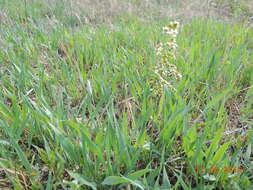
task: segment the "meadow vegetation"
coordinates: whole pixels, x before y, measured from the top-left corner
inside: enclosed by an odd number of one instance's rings
[[[130,189],[154,190],[185,189],[206,189],[249,190],[253,188],[253,54],[252,5],[251,1],[219,0],[206,1],[138,0],[68,0],[0,0],[0,189],[28,190],[33,189],[57,190],[64,189]],[[172,37],[162,33],[172,34],[167,27],[177,27],[176,35]],[[175,25],[168,25],[173,20],[180,21]],[[165,54],[160,48],[167,44]]]

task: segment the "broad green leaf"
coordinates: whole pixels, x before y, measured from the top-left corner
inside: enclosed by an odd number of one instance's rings
[[[110,176],[106,178],[102,183],[104,185],[115,185],[119,184],[126,183],[129,181],[121,177],[117,176]]]
[[[144,170],[140,170],[135,172],[128,175],[127,178],[130,178],[132,180],[136,180],[147,173],[153,171],[149,169],[142,169]]]
[[[85,185],[90,187],[94,190],[97,190],[96,184],[94,182],[90,182],[86,180],[83,176],[77,173],[74,173],[70,171],[68,171],[69,175],[79,182],[81,185]]]
[[[230,142],[226,142],[228,143],[223,144],[215,154],[212,160],[212,161],[214,165],[221,161],[222,157],[225,155],[226,151],[231,143]]]

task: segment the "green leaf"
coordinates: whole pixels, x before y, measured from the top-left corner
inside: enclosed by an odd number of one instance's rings
[[[140,170],[135,172],[128,175],[127,178],[129,178],[133,180],[135,180],[139,178],[145,174],[153,170],[147,169],[142,169],[144,170]]]
[[[123,177],[115,176],[110,176],[105,179],[102,184],[103,185],[116,185],[125,183],[130,184],[131,184],[138,187],[143,190],[145,189],[144,185],[139,181],[138,180],[134,180],[132,179],[136,179],[148,172],[151,170],[144,169],[144,170],[139,171],[129,175],[131,177],[127,177],[121,176]]]
[[[52,175],[50,171],[49,174],[47,182],[46,190],[52,190]]]
[[[162,185],[167,188],[170,189],[171,187],[171,186],[167,172],[165,166],[163,169],[163,184]]]
[[[252,151],[252,146],[253,145],[249,144],[246,151],[245,156],[246,159],[249,160],[250,160]]]
[[[106,178],[102,183],[102,185],[115,185],[125,183],[129,182],[127,180],[121,177],[117,176],[110,176]]]
[[[97,190],[96,185],[95,183],[87,181],[84,177],[79,174],[71,172],[72,171],[68,171],[69,175],[79,182],[81,185],[85,185],[90,187],[94,190]]]
[[[216,153],[212,160],[213,164],[215,164],[221,161],[222,157],[224,156],[226,151],[228,148],[230,144],[230,142],[226,142],[228,143],[223,144]]]

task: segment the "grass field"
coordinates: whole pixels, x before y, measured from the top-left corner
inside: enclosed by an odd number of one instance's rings
[[[90,1],[38,0],[0,0],[0,189],[30,190],[43,189],[47,190],[80,189],[171,190],[184,189],[209,190],[213,189],[236,190],[253,190],[253,53],[252,3],[248,1],[212,1],[217,8],[204,10],[203,0],[197,5],[189,1],[158,1],[127,0]],[[176,42],[162,32],[163,28],[176,19],[180,22]],[[170,41],[178,47],[157,56],[157,48],[161,43],[165,44]]]

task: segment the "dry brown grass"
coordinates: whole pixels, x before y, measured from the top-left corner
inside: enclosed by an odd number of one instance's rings
[[[195,17],[212,16],[217,16],[217,11],[210,6],[208,0],[180,0],[176,1],[172,0],[163,1],[153,0],[71,0],[69,8],[73,12],[75,16],[85,20],[85,22],[90,23],[95,23],[99,22],[106,23],[111,23],[120,15],[135,15],[142,19],[146,21],[154,20],[164,18],[177,18],[190,19]]]
[[[115,19],[120,15],[133,15],[137,16],[145,21],[149,21],[164,18],[172,18],[191,19],[197,17],[211,17],[221,19],[231,19],[231,14],[228,8],[232,2],[231,0],[165,0],[77,0],[67,1],[64,3],[70,3],[69,9],[72,10],[73,14],[81,20],[85,20],[86,23],[113,23]],[[253,9],[253,3],[248,2],[244,2],[244,0],[241,0],[243,5],[247,6],[248,8]]]

